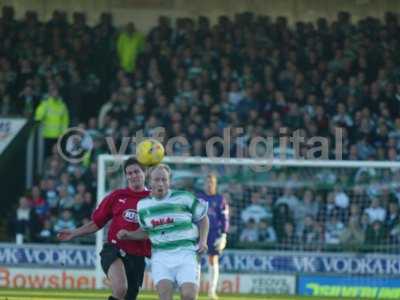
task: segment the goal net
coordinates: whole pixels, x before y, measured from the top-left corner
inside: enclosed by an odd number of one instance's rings
[[[395,296],[398,291],[389,287],[400,287],[399,282],[394,279],[400,275],[400,262],[398,258],[400,237],[400,217],[399,212],[400,190],[400,162],[297,160],[275,160],[188,157],[166,157],[163,162],[168,164],[173,170],[172,187],[197,192],[203,190],[204,180],[210,171],[218,176],[218,192],[224,196],[230,207],[230,225],[227,250],[239,249],[250,255],[254,251],[268,255],[268,262],[252,268],[248,265],[234,267],[230,264],[221,264],[221,272],[256,272],[293,274],[298,277],[297,292],[308,294],[328,293],[332,296],[351,296],[380,298],[386,294]],[[112,189],[126,185],[121,165],[124,157],[116,158],[110,155],[103,155],[99,157],[98,180],[98,202]],[[302,280],[322,276],[328,276],[328,282],[337,289],[323,290],[324,283],[315,279],[314,286],[312,280],[302,286]],[[105,237],[102,231],[97,234],[97,252],[99,252]],[[385,291],[380,282],[389,282],[389,286]],[[100,268],[97,273],[102,276]]]

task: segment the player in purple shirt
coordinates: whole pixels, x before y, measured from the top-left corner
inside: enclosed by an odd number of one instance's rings
[[[209,289],[208,293],[209,299],[214,300],[218,299],[216,292],[219,274],[219,257],[226,245],[227,241],[227,232],[229,228],[229,207],[222,195],[217,194],[217,178],[215,174],[209,173],[207,176],[205,183],[204,192],[198,193],[197,197],[208,202],[209,207],[208,212],[209,221],[210,225],[208,239],[209,270]]]

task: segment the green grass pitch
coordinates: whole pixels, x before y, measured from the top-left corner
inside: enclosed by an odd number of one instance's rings
[[[105,300],[110,294],[110,292],[105,290],[68,290],[46,289],[12,289],[0,288],[0,300],[75,300]],[[320,297],[311,297],[289,296],[279,296],[257,295],[229,294],[219,294],[219,300],[293,300],[300,299],[304,300],[308,299],[319,300],[323,299]],[[141,292],[138,297],[138,300],[157,300],[158,298],[154,292]],[[201,300],[207,300],[207,295],[201,294],[199,298]],[[179,295],[175,294],[174,300],[180,299]],[[322,298],[325,299],[337,299],[335,298]],[[351,298],[346,298],[347,300],[351,300]]]

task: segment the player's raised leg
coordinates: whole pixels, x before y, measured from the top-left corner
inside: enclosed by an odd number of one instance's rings
[[[128,289],[128,284],[124,265],[121,259],[119,258],[118,258],[111,264],[108,270],[107,275],[111,283],[112,295],[109,299],[110,300],[124,300],[125,298],[126,293]]]

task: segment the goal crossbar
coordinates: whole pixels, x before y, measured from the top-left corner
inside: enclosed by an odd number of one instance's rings
[[[362,167],[377,168],[400,168],[400,162],[394,161],[376,161],[354,160],[318,160],[296,159],[276,159],[240,158],[210,157],[190,156],[191,157],[183,156],[168,156],[163,159],[164,163],[195,164],[224,165],[244,165],[251,166],[258,165],[269,166],[306,167],[318,167],[341,168],[358,168]],[[99,162],[104,161],[104,162],[117,161],[122,161],[130,156],[119,155],[119,156],[111,155],[99,155]]]

